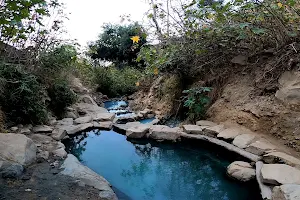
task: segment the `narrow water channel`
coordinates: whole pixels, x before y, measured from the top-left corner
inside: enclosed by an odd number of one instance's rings
[[[232,180],[226,176],[226,167],[230,164],[229,160],[222,157],[217,152],[204,148],[178,144],[160,144],[147,141],[127,141],[125,136],[112,131],[94,130],[76,136],[65,143],[68,151],[78,157],[80,161],[99,174],[106,178],[113,186],[120,199],[133,200],[220,200],[257,200],[261,199],[258,189],[255,183],[251,184],[245,184]]]

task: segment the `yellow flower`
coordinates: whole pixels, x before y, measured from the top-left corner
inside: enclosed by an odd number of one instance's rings
[[[133,42],[134,43],[138,43],[140,39],[140,37],[138,36],[134,36],[130,38]]]
[[[154,74],[157,75],[158,75],[159,71],[157,67],[155,67],[154,70]]]
[[[139,86],[141,84],[138,82],[136,82],[136,86]]]
[[[277,4],[279,8],[282,8],[283,6],[283,4],[279,2]]]

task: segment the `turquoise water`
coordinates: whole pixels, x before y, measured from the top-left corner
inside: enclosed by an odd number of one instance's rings
[[[105,108],[110,110],[111,109],[121,109],[119,108],[128,106],[128,103],[125,101],[106,101],[105,103],[104,101],[104,106]]]
[[[231,162],[222,158],[214,151],[182,145],[150,143],[144,141],[134,142],[127,141],[125,136],[112,131],[98,131],[94,130],[75,137],[70,140],[66,144],[68,150],[75,155],[86,165],[93,170],[106,178],[112,185],[120,199],[145,200],[247,200],[261,199],[257,188],[250,184],[246,185],[229,179],[226,175],[226,168]]]
[[[143,119],[138,121],[144,124],[146,124],[152,122],[155,118],[154,116],[153,118]]]

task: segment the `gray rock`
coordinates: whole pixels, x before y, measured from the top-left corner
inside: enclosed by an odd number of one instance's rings
[[[81,181],[87,185],[94,187],[100,191],[99,195],[101,199],[106,200],[115,200],[119,199],[117,197],[111,188],[109,182],[101,176],[96,173],[87,167],[81,164],[76,157],[71,154],[68,154],[67,158],[64,162],[61,167],[64,171],[60,172],[61,174],[73,177],[80,180]]]
[[[111,129],[113,124],[111,121],[96,122],[94,120],[93,125],[94,128],[103,129]]]
[[[203,131],[204,134],[212,137],[217,137],[217,135],[225,129],[224,126],[225,125],[218,125],[214,126],[204,126]]]
[[[140,124],[138,125],[129,127],[126,131],[126,136],[129,138],[142,138],[146,136],[146,133],[148,133],[150,126],[145,124]]]
[[[180,135],[181,130],[177,127],[175,128],[171,128],[167,126],[163,125],[152,125],[150,128],[149,134],[149,138],[161,141],[166,140],[174,141],[175,142],[178,138],[179,140],[181,133]]]
[[[85,103],[95,105],[97,106],[97,104],[93,98],[91,96],[87,95],[81,95],[80,97],[79,95],[78,102],[83,103]]]
[[[217,138],[227,140],[234,140],[236,136],[237,138],[237,136],[242,134],[244,133],[241,129],[237,128],[230,128],[226,129],[220,132],[217,136]]]
[[[75,106],[78,113],[81,114],[87,114],[92,116],[93,115],[100,113],[108,113],[107,109],[106,109],[102,107],[100,107],[96,105],[85,103],[77,103]]]
[[[245,150],[254,154],[258,155],[262,155],[271,150],[275,150],[276,148],[275,146],[266,140],[261,139],[259,140],[254,142],[247,146]]]
[[[40,125],[33,127],[33,132],[36,133],[50,133],[52,132],[54,128],[46,125]]]
[[[17,132],[18,128],[19,127],[12,127],[9,129],[13,132]]]
[[[283,163],[299,169],[300,169],[300,160],[294,157],[282,152],[271,152],[263,156],[264,163],[265,162],[270,164],[275,163]]]
[[[288,184],[300,184],[300,170],[297,169],[288,165],[282,164],[264,164],[261,170],[262,178],[264,183],[273,184],[273,185]]]
[[[272,192],[271,187],[263,183],[261,172],[262,166],[264,165],[262,161],[258,161],[258,163],[257,161],[255,165],[256,167],[256,179],[258,183],[261,193],[262,199],[265,200],[271,200],[272,198]]]
[[[59,149],[52,151],[52,152],[55,158],[56,157],[57,157],[62,159],[66,157],[67,155],[67,153],[64,148],[59,148]]]
[[[129,122],[125,124],[113,124],[113,127],[119,131],[124,132],[128,131],[126,130],[128,129],[132,126],[136,126],[142,124],[139,122]]]
[[[251,165],[249,163],[241,161],[236,161],[232,163],[227,167],[227,174],[231,177],[240,181],[245,182],[255,178],[255,171]]]
[[[57,125],[73,125],[74,120],[72,119],[74,118],[64,118],[64,119],[57,121]]]
[[[52,132],[51,137],[56,140],[59,140],[57,141],[61,140],[67,135],[67,131],[61,128],[55,128]]]
[[[273,188],[272,200],[300,200],[300,185],[292,184],[284,184],[286,185],[277,186]]]
[[[239,135],[236,137],[235,138],[232,143],[234,145],[240,148],[244,148],[243,149],[247,147],[251,142],[253,142],[256,137],[254,134],[241,134],[243,135]]]
[[[199,127],[201,126],[195,125],[183,125],[183,131],[189,134],[203,134],[203,128]]]
[[[113,121],[114,117],[115,119],[115,114],[113,113],[98,113],[94,115],[93,118],[94,121]]]
[[[68,135],[73,135],[77,133],[81,132],[85,130],[93,127],[93,123],[84,123],[86,124],[73,125],[65,127],[65,131],[66,130]]]
[[[88,123],[92,121],[92,117],[90,116],[83,116],[85,117],[80,117],[74,120],[75,124],[81,124]]]
[[[65,116],[67,118],[77,119],[75,118],[79,117],[73,112],[70,111],[66,113]]]
[[[18,163],[22,165],[29,165],[35,162],[37,148],[33,141],[24,135],[22,134],[2,133],[0,133],[0,159],[5,160],[10,160]]]
[[[204,120],[199,120],[201,121],[197,121],[196,124],[196,125],[200,126],[209,127],[217,126],[218,124],[215,123],[210,121]]]
[[[275,96],[284,103],[288,105],[299,105],[300,103],[300,73],[297,71],[287,71],[283,73],[279,80],[279,89],[276,93]]]
[[[25,134],[26,135],[31,133],[31,130],[29,128],[25,127],[21,128],[20,128],[18,132],[18,133],[23,134]]]
[[[49,152],[47,151],[42,151],[38,153],[37,154],[37,160],[43,161],[44,160],[48,160],[49,158]]]
[[[22,175],[22,174],[24,170],[23,166],[21,164],[17,163],[15,163],[4,161],[1,166],[0,169],[0,173],[3,178],[17,178]]]

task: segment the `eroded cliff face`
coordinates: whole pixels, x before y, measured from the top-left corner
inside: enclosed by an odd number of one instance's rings
[[[143,110],[146,108],[153,110],[158,117],[159,118],[165,117],[170,115],[174,113],[175,115],[180,103],[179,99],[181,95],[182,89],[180,78],[178,75],[167,75],[169,74],[158,77],[153,83],[150,88],[145,90],[141,90],[132,95],[129,99],[133,99],[129,101],[129,103],[131,108],[135,110]]]
[[[270,136],[288,146],[300,152],[300,111],[299,107],[300,103],[300,73],[295,71],[287,71],[282,74],[278,81],[278,88],[276,92],[265,94],[259,94],[253,77],[249,75],[238,75],[231,78],[225,86],[221,95],[208,110],[208,116],[210,120],[217,122],[223,122],[227,121],[237,123],[245,126],[253,131]]]

